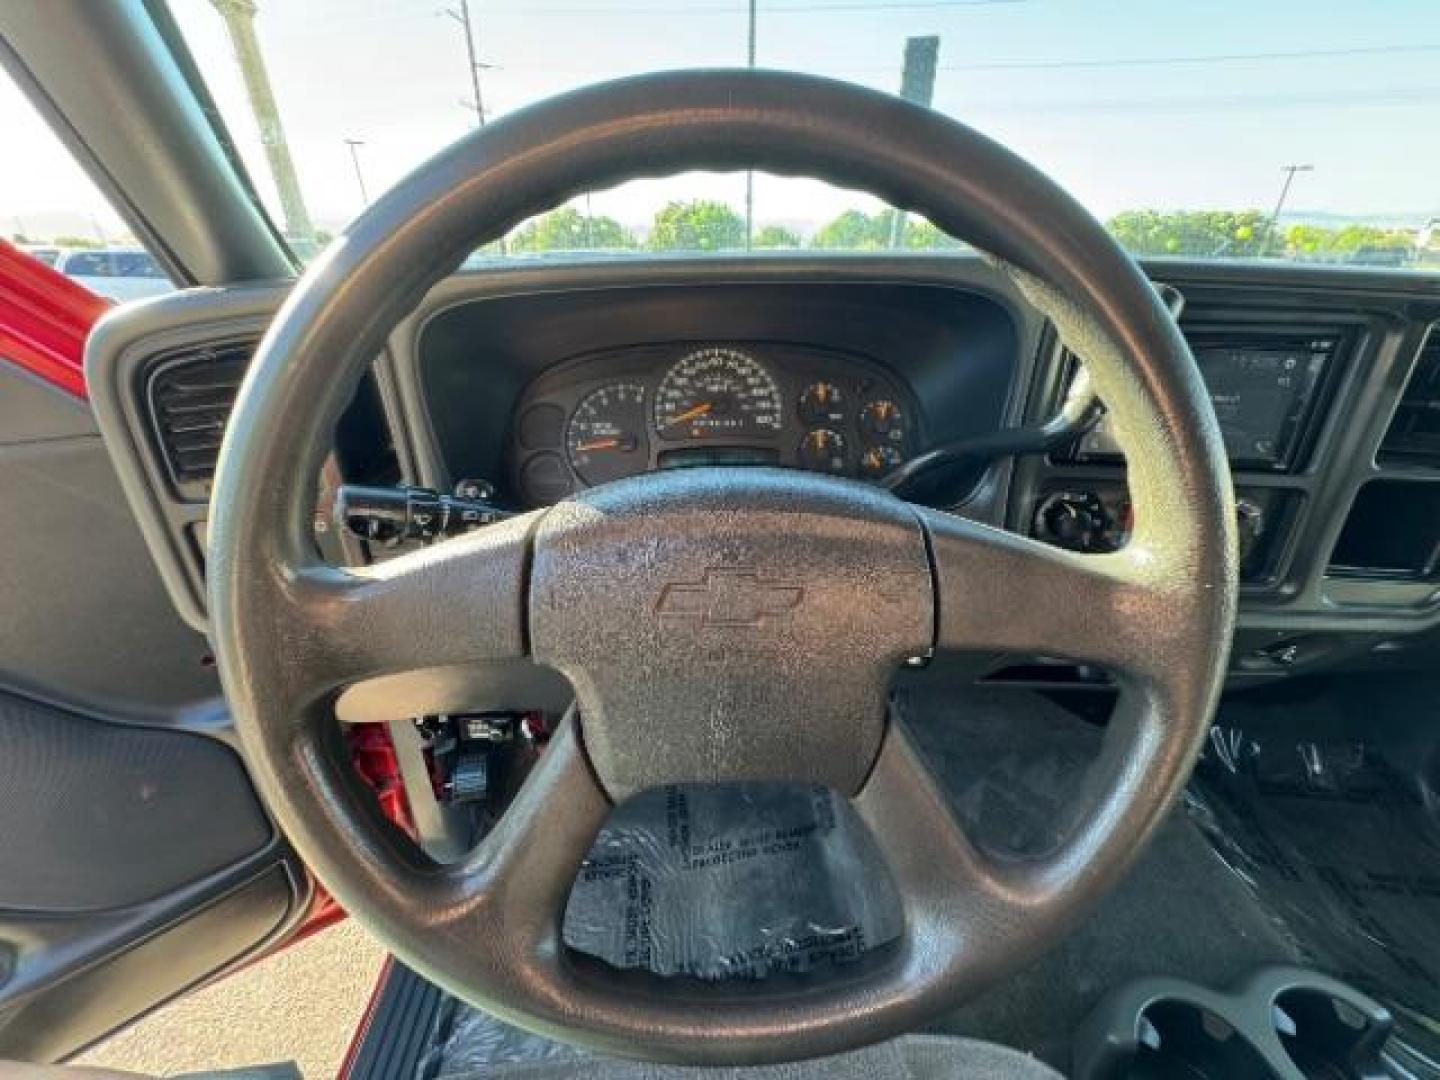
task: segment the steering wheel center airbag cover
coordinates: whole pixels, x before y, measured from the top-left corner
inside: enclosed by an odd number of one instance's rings
[[[847,795],[858,792],[880,749],[888,687],[901,661],[931,648],[934,624],[933,588],[922,528],[909,506],[889,495],[859,485],[774,470],[703,470],[667,472],[593,490],[550,511],[536,533],[530,605],[533,656],[565,673],[576,690],[585,747],[606,791],[615,799],[664,783],[781,779],[826,784]]]

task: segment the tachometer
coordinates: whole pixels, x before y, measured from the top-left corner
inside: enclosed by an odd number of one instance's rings
[[[567,428],[566,443],[571,465],[585,483],[593,486],[645,471],[648,465],[648,442],[646,437],[645,390],[640,384],[627,382],[607,385],[593,391],[580,401],[571,416]]]
[[[724,348],[706,348],[683,357],[666,372],[657,391],[654,408],[654,427],[661,438],[672,440],[721,439],[729,437],[770,437],[781,431],[783,408],[780,391],[772,375],[757,359],[741,351]]]

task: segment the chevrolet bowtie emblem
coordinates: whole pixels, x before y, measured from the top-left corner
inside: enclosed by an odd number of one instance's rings
[[[798,606],[803,597],[803,586],[762,581],[755,571],[744,568],[713,568],[706,572],[701,581],[693,583],[671,583],[663,586],[655,611],[663,618],[694,619],[703,627],[758,627],[766,620],[785,617]]]

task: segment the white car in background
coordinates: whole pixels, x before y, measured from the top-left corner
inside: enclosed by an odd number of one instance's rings
[[[126,301],[170,292],[174,287],[162,268],[152,255],[140,248],[104,248],[63,251],[54,265],[57,270],[100,295],[118,301]]]

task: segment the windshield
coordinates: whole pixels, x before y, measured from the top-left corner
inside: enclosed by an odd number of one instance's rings
[[[271,215],[301,254],[312,252],[404,173],[469,129],[555,93],[611,77],[681,67],[758,65],[828,75],[911,97],[982,130],[1049,172],[1136,254],[1212,259],[1263,258],[1423,269],[1440,266],[1440,151],[1426,133],[1440,101],[1440,7],[1433,0],[1158,3],[1149,0],[1085,3],[1078,0],[552,0],[171,0],[173,10]],[[897,214],[876,199],[810,180],[743,174],[688,174],[596,191],[521,226],[483,255],[498,258],[559,257],[578,253],[933,250],[958,246],[926,221]]]

